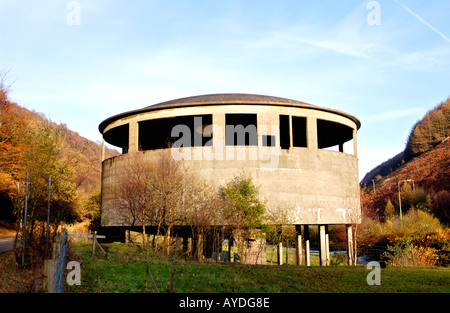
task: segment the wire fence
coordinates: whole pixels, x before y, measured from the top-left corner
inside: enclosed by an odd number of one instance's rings
[[[64,272],[66,264],[66,257],[68,249],[67,230],[63,229],[57,236],[55,241],[52,246],[52,258],[44,261],[44,272],[45,278],[44,283],[46,292],[51,293],[64,293]]]

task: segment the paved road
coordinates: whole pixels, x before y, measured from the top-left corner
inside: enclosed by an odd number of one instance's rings
[[[12,250],[14,242],[14,236],[9,236],[11,237],[0,237],[0,254],[7,252]]]

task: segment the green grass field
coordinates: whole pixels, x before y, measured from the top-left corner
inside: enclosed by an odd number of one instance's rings
[[[173,291],[181,293],[296,293],[318,293],[322,292],[333,293],[371,293],[375,292],[386,293],[450,293],[450,269],[433,267],[428,268],[388,267],[380,272],[381,285],[368,285],[366,279],[371,270],[363,266],[335,266],[325,267],[313,266],[309,267],[289,265],[277,266],[270,265],[264,266],[232,264],[228,263],[201,263],[184,259],[177,259]],[[151,252],[144,252],[140,246],[125,244],[114,244],[104,245],[108,253],[97,252],[95,257],[91,258],[91,246],[87,244],[71,244],[71,251],[67,261],[74,260],[81,261],[81,285],[68,286],[65,292],[80,293],[93,293],[97,292],[112,293],[127,293],[156,292],[153,281],[147,271],[148,265],[159,292],[168,292],[168,282],[172,268],[172,258]]]

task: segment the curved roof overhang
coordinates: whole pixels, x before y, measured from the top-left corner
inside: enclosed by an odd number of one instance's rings
[[[153,111],[176,108],[183,107],[203,106],[222,105],[266,105],[303,108],[322,111],[332,113],[346,117],[355,122],[358,130],[361,125],[360,121],[355,117],[344,112],[328,108],[320,107],[303,102],[294,100],[277,97],[249,94],[212,94],[210,95],[205,95],[182,98],[168,101],[149,106],[144,108],[130,111],[115,115],[102,121],[99,126],[99,130],[102,134],[108,125],[120,119],[130,116]]]

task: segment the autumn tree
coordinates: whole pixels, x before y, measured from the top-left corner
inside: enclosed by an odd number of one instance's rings
[[[128,156],[126,166],[123,166],[123,172],[119,174],[116,189],[116,205],[121,216],[123,223],[131,226],[138,225],[142,225],[144,248],[146,248],[146,238],[145,225],[153,225],[157,226],[157,235],[164,234],[164,248],[167,254],[169,253],[170,240],[171,232],[175,223],[182,221],[182,214],[179,214],[184,202],[184,191],[186,183],[185,176],[185,171],[181,162],[173,159],[168,149],[161,152],[157,158],[151,158],[146,156],[145,152],[134,153]]]
[[[185,201],[186,175],[186,169],[181,161],[174,159],[171,154],[170,149],[166,149],[159,154],[158,158],[155,162],[152,174],[153,208],[155,214],[158,231],[162,230],[164,234],[164,238],[166,254],[168,255],[170,250],[170,238],[173,227],[176,223],[181,223],[184,218],[184,214],[183,210]]]
[[[183,211],[185,215],[185,219],[183,223],[190,226],[192,231],[193,237],[197,242],[193,245],[198,248],[194,253],[194,257],[200,260],[202,252],[201,249],[203,241],[208,235],[213,237],[213,250],[219,251],[221,243],[220,238],[221,232],[225,231],[225,225],[224,212],[225,202],[218,191],[217,187],[213,185],[207,180],[196,177],[192,174],[187,174],[185,188],[184,188]]]
[[[150,161],[146,159],[143,153],[134,153],[129,155],[126,161],[126,166],[121,167],[123,172],[119,173],[115,194],[116,202],[116,206],[119,212],[122,223],[134,226],[139,224],[142,225],[143,244],[145,250],[147,241],[145,228],[146,224],[154,221],[156,212],[152,211],[153,191],[152,187],[153,169],[153,165]]]
[[[51,226],[49,230],[55,233],[61,223],[73,221],[76,217],[76,190],[74,182],[76,164],[79,151],[67,147],[66,140],[67,128],[63,125],[54,126],[50,123],[38,123],[30,132],[25,142],[27,148],[22,153],[23,175],[28,174],[28,193],[26,194],[25,178],[16,181],[17,190],[12,197],[18,224],[18,230],[16,240],[20,233],[25,242],[27,247],[34,247],[39,249],[38,254],[45,255],[48,251],[48,238],[45,231],[45,226],[48,216]],[[49,179],[51,175],[51,182],[50,215],[48,213]],[[19,227],[26,218],[26,229]],[[25,217],[25,198],[27,198],[27,211]]]
[[[2,76],[0,78],[0,192],[10,196],[16,191],[16,180],[23,178],[24,166],[22,160],[26,144],[26,140],[29,127],[28,122],[22,117],[22,113],[16,105],[9,100],[7,87]]]

